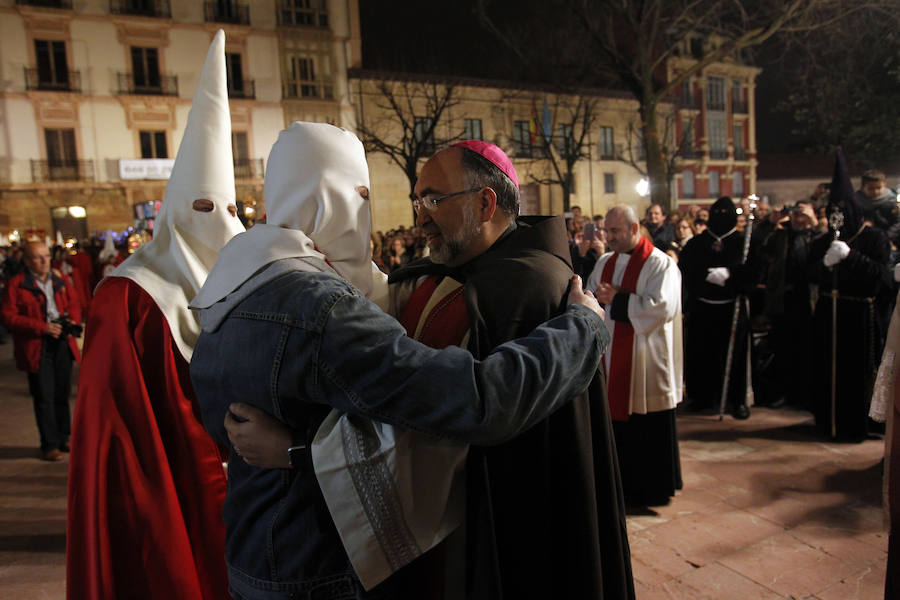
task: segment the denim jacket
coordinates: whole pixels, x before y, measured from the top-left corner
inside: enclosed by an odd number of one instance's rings
[[[316,259],[285,259],[271,264],[217,304],[200,312],[203,329],[194,351],[190,370],[205,426],[218,443],[229,446],[223,422],[230,402],[247,402],[265,410],[296,431],[305,432],[307,444],[331,408],[465,443],[494,444],[510,438],[546,417],[588,386],[610,339],[601,317],[584,307],[572,304],[566,312],[534,330],[528,337],[502,345],[482,362],[456,346],[436,351],[410,339],[400,325]],[[354,576],[310,465],[296,470],[264,470],[249,466],[232,451],[229,463],[228,491],[223,514],[226,525],[226,556],[233,585],[236,578],[263,598],[293,597],[365,598]]]

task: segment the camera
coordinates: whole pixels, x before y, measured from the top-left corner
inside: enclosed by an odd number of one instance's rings
[[[69,320],[68,317],[61,316],[51,322],[59,324],[62,326],[61,338],[70,335],[77,338],[82,336],[83,328],[82,324],[77,324]]]

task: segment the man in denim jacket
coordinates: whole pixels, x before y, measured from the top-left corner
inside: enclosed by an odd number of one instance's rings
[[[203,331],[194,350],[191,373],[206,428],[220,443],[229,444],[223,424],[228,404],[241,400],[269,412],[309,441],[331,408],[461,442],[485,444],[506,440],[549,415],[590,384],[609,339],[594,299],[583,294],[577,278],[569,300],[589,307],[570,305],[564,314],[537,328],[529,337],[505,344],[479,362],[462,348],[431,349],[408,338],[403,328],[365,296],[378,297],[383,280],[376,279],[369,256],[368,172],[361,143],[350,132],[325,124],[295,123],[280,136],[270,155],[266,180],[267,222],[235,237],[221,252],[217,263],[192,306],[199,308]],[[396,598],[390,580],[366,594],[354,575],[309,463],[298,470],[263,470],[251,467],[232,451],[225,508],[226,552],[232,596],[236,598]]]

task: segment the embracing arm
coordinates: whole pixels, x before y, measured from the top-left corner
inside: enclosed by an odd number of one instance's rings
[[[610,341],[598,305],[588,309],[584,304],[569,304],[565,313],[536,328],[529,336],[498,346],[482,361],[475,360],[469,352],[453,346],[437,351],[408,338],[398,323],[358,296],[347,296],[336,302],[324,327],[315,376],[298,384],[305,387],[309,398],[341,410],[437,436],[481,444],[500,443],[545,418],[588,386]],[[579,277],[575,292],[597,304],[593,298],[582,293]]]

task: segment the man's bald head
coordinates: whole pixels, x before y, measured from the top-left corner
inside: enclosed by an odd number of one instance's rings
[[[631,206],[622,204],[612,207],[608,212],[604,221],[604,226],[607,236],[607,244],[613,251],[621,253],[630,253],[640,240],[640,224],[636,213]]]
[[[23,249],[23,259],[27,268],[42,281],[46,279],[49,274],[51,266],[51,260],[48,246],[41,242],[31,241],[26,243]]]

